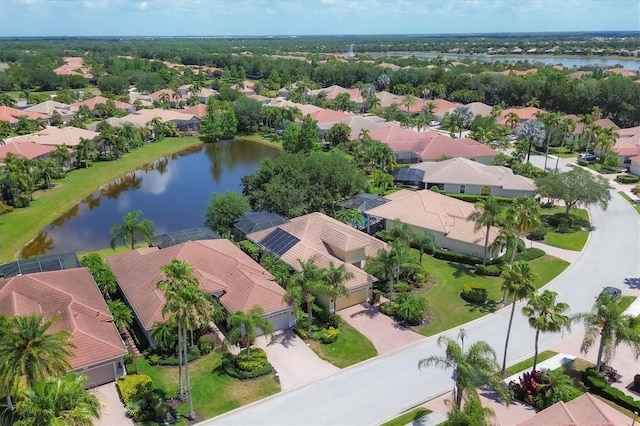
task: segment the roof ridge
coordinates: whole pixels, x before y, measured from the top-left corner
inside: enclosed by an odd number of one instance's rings
[[[573,415],[570,409],[564,401],[559,401],[560,406],[564,411],[570,419],[572,423],[572,425],[578,426],[580,425],[576,418]]]
[[[602,402],[601,401],[592,396],[588,391],[586,394],[588,399],[590,400],[592,404],[601,415],[612,425],[614,424],[614,423],[601,408],[600,403]]]

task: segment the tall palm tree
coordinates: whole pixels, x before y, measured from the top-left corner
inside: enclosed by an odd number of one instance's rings
[[[526,306],[522,308],[522,312],[528,319],[529,325],[536,330],[535,336],[533,365],[532,370],[536,371],[538,353],[539,353],[538,345],[540,333],[557,332],[570,329],[571,318],[564,314],[569,308],[568,304],[561,302],[556,302],[557,293],[545,289],[544,293],[531,295]]]
[[[614,147],[615,141],[619,136],[619,135],[614,128],[600,128],[597,132],[595,141],[594,148],[600,148],[601,155],[608,153]]]
[[[141,211],[133,211],[124,214],[122,223],[116,224],[112,226],[110,231],[111,235],[111,246],[114,250],[117,243],[121,241],[131,246],[131,250],[135,249],[135,245],[138,237],[142,237],[150,244],[154,234],[154,225],[152,221],[148,219],[140,219],[143,214]]]
[[[520,117],[514,112],[509,112],[505,117],[505,124],[513,131],[520,123]]]
[[[70,333],[66,331],[51,332],[49,328],[58,320],[54,318],[44,321],[41,315],[26,315],[11,318],[1,334],[0,343],[0,393],[7,395],[8,404],[11,408],[10,396],[15,389],[18,382],[23,379],[30,388],[38,381],[48,376],[59,376],[64,374],[71,368],[68,359],[72,354],[73,345],[70,341]]]
[[[77,166],[80,167],[87,168],[90,160],[94,159],[96,154],[95,146],[91,140],[84,138],[80,138],[78,145],[75,146],[74,149],[76,157]]]
[[[560,127],[561,121],[561,113],[536,113],[536,118],[541,121],[544,125],[546,136],[545,159],[544,166],[543,170],[547,171],[547,166],[549,147],[552,134],[556,128]]]
[[[475,222],[474,229],[476,232],[485,227],[485,238],[483,258],[483,265],[486,265],[489,243],[490,230],[492,226],[496,226],[502,217],[503,210],[501,204],[491,195],[475,204],[475,211],[469,215],[467,219]]]
[[[406,94],[402,103],[403,106],[406,107],[408,113],[410,110],[410,108],[416,105],[416,101],[415,96],[411,94]]]
[[[592,346],[600,334],[600,340],[596,364],[596,368],[599,372],[603,362],[609,363],[614,355],[617,347],[622,343],[629,345],[635,352],[637,358],[640,354],[640,334],[638,330],[640,325],[640,318],[624,314],[624,307],[620,305],[621,298],[607,293],[602,293],[596,301],[591,312],[577,314],[573,319],[585,324],[585,336],[581,345],[581,351],[585,354]]]
[[[52,179],[54,176],[59,174],[58,166],[53,159],[47,159],[43,160],[37,160],[37,164],[38,172],[39,176],[44,180],[45,186],[48,189],[52,187]]]
[[[411,242],[417,247],[419,251],[419,259],[420,265],[422,262],[423,254],[428,251],[434,251],[438,248],[438,244],[435,237],[434,233],[426,230],[424,234],[413,234]]]
[[[527,235],[527,233],[539,227],[541,223],[539,211],[539,203],[534,199],[525,196],[519,197],[511,203],[506,212],[505,217],[505,225],[513,229],[519,237],[514,240],[513,251],[511,255],[510,263],[514,262],[517,251],[518,242]]]
[[[227,322],[230,329],[228,339],[233,343],[239,338],[246,337],[247,349],[247,355],[250,360],[251,354],[250,350],[256,338],[257,330],[261,330],[265,338],[271,337],[273,333],[274,328],[270,321],[264,317],[264,310],[259,306],[253,306],[248,312],[238,311],[228,317]]]
[[[177,341],[176,325],[173,321],[169,320],[167,321],[154,323],[151,330],[151,337],[155,345],[163,351],[176,350],[176,339]]]
[[[337,298],[340,296],[347,295],[348,291],[344,284],[346,282],[354,277],[353,273],[346,270],[346,265],[342,263],[339,267],[335,267],[334,263],[330,262],[329,268],[322,270],[323,278],[324,283],[327,285],[327,292],[333,301],[333,312],[337,313]]]
[[[108,300],[107,305],[111,314],[114,324],[121,334],[125,332],[128,327],[130,327],[133,321],[133,314],[130,308],[122,301],[117,299],[115,300]]]
[[[507,296],[511,298],[512,305],[505,343],[502,370],[503,376],[506,370],[507,354],[511,328],[516,305],[517,301],[523,298],[528,297],[535,291],[534,281],[537,275],[531,270],[530,266],[527,262],[519,261],[512,264],[506,265],[502,272],[502,276],[504,280],[503,284],[503,288]]]
[[[17,405],[16,413],[21,419],[15,423],[26,426],[57,425],[89,426],[93,424],[93,420],[100,418],[100,403],[96,396],[86,391],[85,386],[87,380],[85,376],[78,376],[69,374],[63,377],[47,377],[38,382],[30,389],[24,390],[23,398]]]
[[[462,408],[463,399],[468,402],[478,397],[477,387],[488,386],[496,391],[504,401],[508,404],[508,391],[498,372],[499,368],[496,358],[496,353],[490,345],[483,341],[474,342],[466,351],[464,347],[464,341],[465,331],[461,329],[457,337],[462,341],[462,345],[455,340],[445,335],[439,336],[438,345],[445,348],[445,356],[430,356],[419,361],[418,366],[421,369],[433,366],[441,368],[454,370],[454,378],[455,382],[453,391],[455,408]]]

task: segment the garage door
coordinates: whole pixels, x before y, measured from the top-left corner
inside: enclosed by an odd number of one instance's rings
[[[286,311],[281,313],[268,317],[269,320],[273,326],[274,330],[286,329],[290,327],[290,323],[293,319],[293,315],[291,311]]]
[[[342,296],[338,298],[337,303],[337,309],[339,310],[362,303],[366,302],[367,296],[367,289],[368,288],[364,287],[351,293],[347,296]]]
[[[98,386],[115,381],[114,363],[109,363],[103,365],[91,368],[86,370],[78,371],[77,374],[86,375],[88,379],[87,382],[87,387],[94,387]]]

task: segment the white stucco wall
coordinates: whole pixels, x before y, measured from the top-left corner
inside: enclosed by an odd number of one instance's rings
[[[506,190],[497,186],[491,186],[491,195],[502,197],[509,197],[513,198],[521,196],[527,196],[531,197],[535,196],[535,190],[530,191],[516,190]],[[482,192],[483,185],[465,185],[465,194],[476,195],[482,195],[481,190]],[[449,193],[456,194],[460,194],[460,184],[445,184],[444,189]],[[430,188],[433,183],[426,184],[426,188]]]

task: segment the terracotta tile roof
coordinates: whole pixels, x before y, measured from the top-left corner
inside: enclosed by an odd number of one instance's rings
[[[395,142],[412,142],[425,137],[426,133],[421,133],[411,130],[402,128],[396,125],[390,123],[386,125],[370,131],[370,137],[373,139],[378,140],[389,145],[393,148],[392,144]]]
[[[443,99],[434,99],[430,100],[426,100],[424,104],[433,103],[436,105],[433,111],[435,113],[444,114],[444,112],[455,108],[463,105],[459,103],[453,102]]]
[[[0,147],[0,159],[4,159],[10,153],[22,157],[30,159],[35,159],[55,151],[55,147],[51,146],[47,146],[29,142],[22,142],[18,141],[16,142],[12,142]]]
[[[160,268],[175,259],[183,260],[194,267],[194,276],[198,278],[200,289],[217,296],[228,312],[247,311],[256,305],[261,306],[267,314],[287,309],[288,305],[282,300],[286,291],[275,282],[273,276],[227,239],[192,241],[162,249],[150,248],[136,250],[105,258],[107,262],[116,276],[122,290],[145,329],[151,329],[154,323],[166,321],[161,312],[164,304],[164,293],[156,288],[158,282],[164,278]]]
[[[446,156],[454,158],[462,157],[472,159],[484,157],[492,157],[498,154],[496,150],[469,138],[454,139],[442,134],[438,134],[431,138],[422,139],[415,142],[410,150],[418,154],[423,161],[434,161]]]
[[[173,98],[174,93],[172,90],[168,89],[161,89],[159,90],[154,92],[148,95],[153,100],[159,100],[160,98],[163,94],[167,94],[169,97],[169,102],[174,101],[174,96]]]
[[[161,119],[163,123],[171,121],[188,121],[195,118],[200,119],[194,114],[188,113],[183,110],[178,110],[172,109],[168,110],[156,108],[157,109],[143,109],[122,117],[108,120],[109,123],[115,126],[120,126],[126,122],[130,123],[137,127],[146,126],[148,122],[157,117]]]
[[[386,91],[381,91],[374,94],[380,101],[380,108],[387,108],[394,104],[400,106],[404,100],[404,96],[396,95]]]
[[[79,368],[125,355],[127,351],[115,326],[110,320],[112,319],[106,304],[92,277],[86,268],[72,269],[21,275],[6,279],[0,279],[0,313],[10,315],[42,314],[43,318],[47,319],[58,316],[59,320],[51,327],[51,331],[66,330],[71,333],[71,340],[75,345],[74,356],[69,360],[73,370]]]
[[[616,130],[619,136],[616,140],[612,149],[612,152],[618,155],[625,156],[633,156],[640,155],[640,126],[629,128]]]
[[[286,100],[272,100],[271,106],[283,108],[290,108],[297,107],[302,112],[303,116],[311,114],[322,110],[322,108],[316,106],[311,104],[302,104],[296,103]]]
[[[186,114],[193,115],[200,118],[204,117],[207,113],[206,106],[207,108],[206,104],[197,104],[183,109],[179,112]]]
[[[48,127],[35,134],[22,136],[15,139],[17,141],[38,143],[36,144],[53,146],[60,145],[67,145],[68,147],[72,147],[78,145],[81,138],[89,139],[92,140],[98,136],[98,133],[88,130],[69,126],[64,128],[52,127]]]
[[[427,229],[444,234],[447,238],[477,245],[484,246],[486,228],[474,231],[475,222],[466,219],[475,209],[474,205],[457,199],[428,190],[415,191],[401,190],[384,197],[392,200],[387,203],[364,212],[371,216],[392,220],[400,220],[406,223],[420,228]],[[489,242],[492,243],[498,235],[498,230],[494,227],[490,229]]]
[[[435,183],[452,184],[483,185],[502,188],[506,190],[512,190],[535,191],[536,189],[532,179],[513,174],[512,170],[506,167],[486,165],[463,158],[453,158],[448,160],[437,162],[426,162],[410,165],[411,168],[419,169],[425,171],[424,182]]]
[[[97,104],[107,104],[108,99],[102,96],[97,96],[78,102],[71,104],[71,106],[78,108],[83,105],[85,105],[91,109],[91,110],[95,110]],[[114,101],[116,109],[123,110],[129,110],[133,108],[133,105],[131,104],[119,101]]]
[[[55,110],[62,115],[74,113],[75,109],[70,105],[59,102],[48,100],[24,109],[23,111],[33,112],[40,113],[49,116],[51,116]]]
[[[505,124],[507,115],[512,112],[516,114],[522,120],[536,120],[536,113],[546,113],[546,111],[535,107],[525,107],[523,108],[509,108],[502,111],[497,121],[500,124]]]
[[[536,68],[532,68],[527,70],[522,71],[516,70],[505,70],[499,73],[506,76],[507,75],[511,75],[522,76],[534,73],[535,73],[539,70]]]
[[[329,122],[333,122],[350,117],[354,115],[353,113],[332,110],[330,109],[323,109],[310,113],[309,116],[314,120],[319,123]]]
[[[351,290],[373,282],[377,279],[350,263],[344,262],[335,255],[334,250],[356,251],[361,249],[366,257],[376,256],[379,250],[388,248],[387,244],[379,240],[321,213],[316,212],[292,219],[287,223],[246,235],[248,239],[259,245],[261,241],[275,230],[280,229],[300,240],[278,257],[295,270],[300,270],[300,260],[305,261],[313,258],[317,266],[324,268],[328,268],[331,262],[337,267],[343,264],[355,276],[344,285]]]
[[[567,75],[571,78],[579,79],[585,76],[592,76],[594,72],[590,71],[576,71]]]
[[[581,118],[576,115],[571,114],[561,116],[562,119],[571,119],[576,125],[573,134],[579,134],[583,133],[584,124],[579,122]],[[607,118],[602,118],[595,121],[595,123],[601,127],[606,128],[613,128],[617,130],[619,128],[614,122]]]
[[[561,401],[539,412],[531,418],[518,424],[518,426],[632,426],[633,420],[598,399],[589,393],[586,393],[566,403]]]
[[[0,121],[5,121],[14,124],[18,123],[19,118],[23,117],[30,120],[41,119],[48,119],[50,116],[36,112],[27,111],[9,107],[5,106],[0,106]]]

